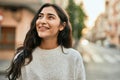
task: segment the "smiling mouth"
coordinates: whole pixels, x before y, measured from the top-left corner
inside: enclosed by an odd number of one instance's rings
[[[39,26],[38,29],[38,30],[43,31],[49,30],[51,28],[43,26]]]

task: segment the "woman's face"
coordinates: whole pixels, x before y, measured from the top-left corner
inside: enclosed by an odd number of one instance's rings
[[[60,19],[55,10],[53,7],[45,7],[45,9],[44,7],[40,13],[39,12],[39,17],[36,22],[36,26],[37,32],[40,38],[41,37],[42,39],[46,39],[53,38],[51,39],[56,38],[57,38],[58,32],[64,29],[63,28],[63,27],[60,23]]]

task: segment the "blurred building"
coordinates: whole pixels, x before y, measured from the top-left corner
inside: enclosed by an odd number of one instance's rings
[[[22,43],[25,37],[25,35],[28,29],[29,29],[30,23],[33,17],[35,12],[39,7],[40,3],[38,4],[39,3],[35,2],[35,0],[27,0],[23,2],[24,1],[14,0],[0,0],[0,14],[2,18],[0,24],[0,50],[5,50],[14,49],[14,48]],[[37,6],[34,6],[35,5]]]
[[[102,45],[106,45],[107,43],[107,46],[113,47],[117,47],[120,48],[120,0],[106,0],[106,4],[104,5],[106,5],[106,9],[104,13],[103,13],[99,16],[98,17],[95,23],[95,25],[91,31],[90,35],[91,33],[91,36],[89,38],[90,40],[94,42],[101,41]],[[93,38],[90,38],[91,37]]]
[[[24,40],[26,33],[28,30],[30,26],[31,21],[33,18],[36,12],[40,7],[42,4],[47,2],[48,3],[56,3],[61,6],[63,7],[67,7],[66,6],[68,2],[68,0],[63,0],[65,1],[61,0],[23,0],[25,1],[19,0],[0,0],[0,50],[14,50],[14,49],[22,44]]]
[[[107,8],[106,13],[108,21],[108,29],[106,31],[107,35],[110,39],[110,43],[120,48],[120,0],[107,0],[106,3],[106,10]]]

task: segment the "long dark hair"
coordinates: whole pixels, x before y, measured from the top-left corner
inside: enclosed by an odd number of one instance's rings
[[[60,45],[66,48],[68,48],[72,47],[72,37],[71,24],[70,24],[68,16],[64,10],[57,5],[55,4],[45,3],[47,4],[42,5],[41,7],[36,14],[31,23],[29,31],[27,33],[22,47],[19,47],[16,52],[17,57],[13,59],[10,67],[9,67],[7,76],[9,80],[15,80],[20,77],[21,73],[21,70],[22,66],[25,66],[25,60],[27,59],[29,60],[28,65],[32,60],[32,53],[35,48],[41,44],[41,39],[38,35],[36,29],[36,20],[38,19],[38,15],[42,10],[45,7],[50,7],[50,6],[54,8],[58,15],[60,19],[62,25],[65,21],[66,24],[64,30],[60,31],[57,38],[58,38],[57,41],[58,45]]]

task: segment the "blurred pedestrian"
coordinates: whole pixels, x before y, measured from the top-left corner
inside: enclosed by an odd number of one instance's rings
[[[47,3],[43,5],[36,14],[34,18],[31,23],[31,26],[29,30],[26,35],[26,37],[24,41],[23,46],[17,49],[16,54],[8,71],[7,78],[8,76],[9,80],[85,80],[85,73],[83,61],[81,56],[80,53],[72,48],[72,32],[70,23],[66,11],[61,8],[58,5],[54,4]]]

